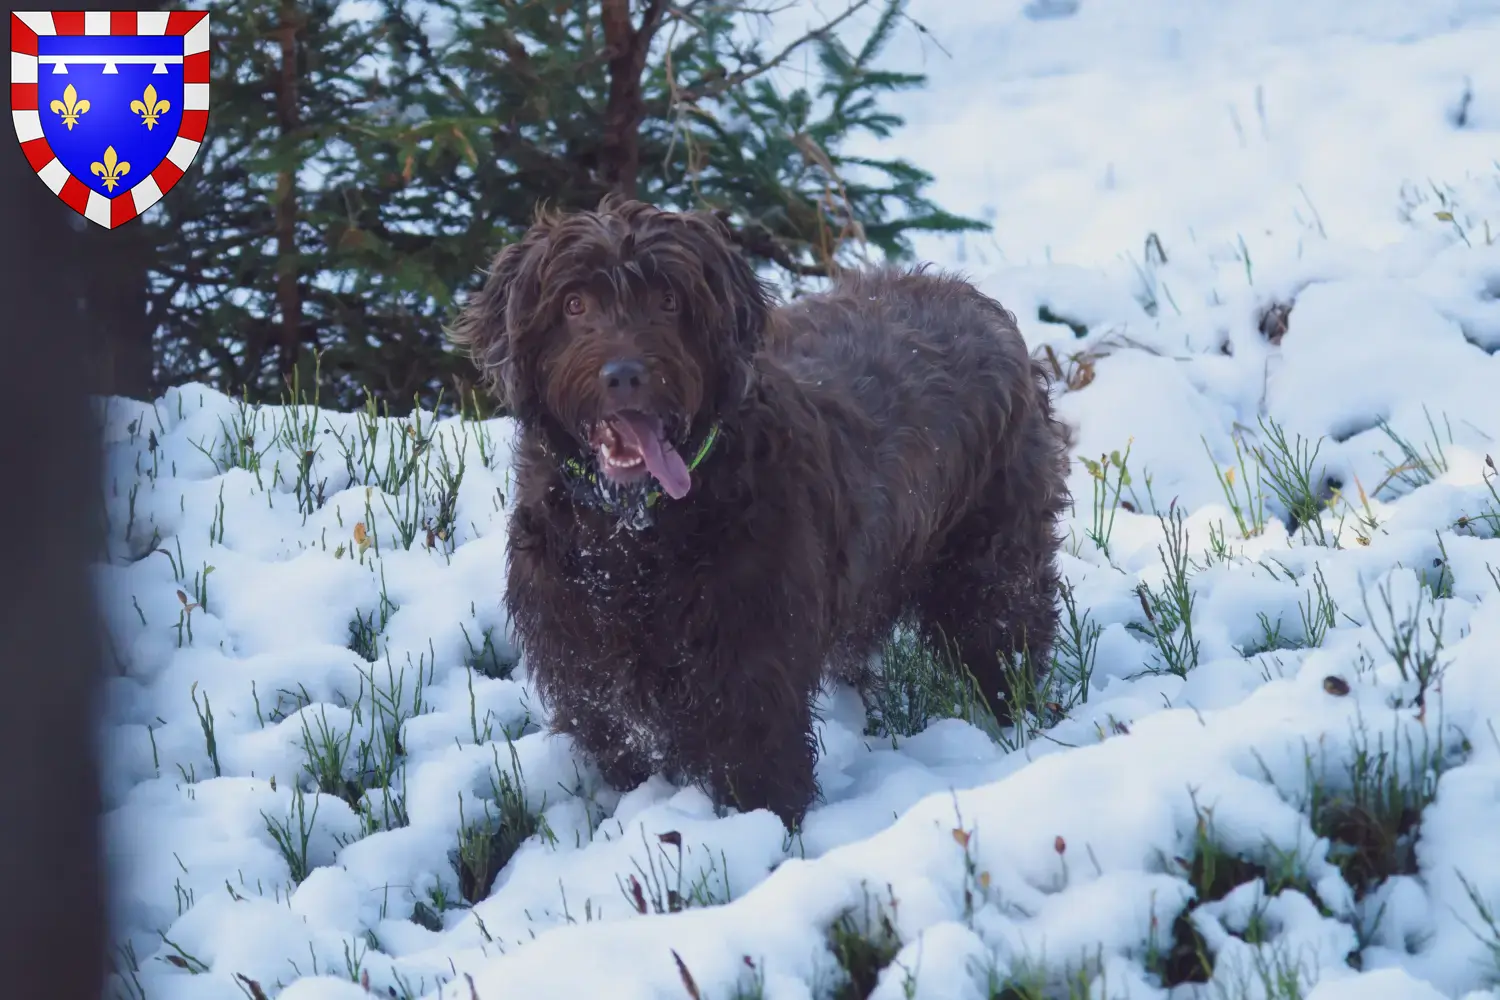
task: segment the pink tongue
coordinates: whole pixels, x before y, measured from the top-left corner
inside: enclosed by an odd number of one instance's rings
[[[691,486],[691,477],[685,462],[671,445],[664,446],[659,425],[641,416],[621,414],[615,417],[613,423],[616,430],[625,441],[642,455],[647,469],[672,499],[680,499],[688,494]]]

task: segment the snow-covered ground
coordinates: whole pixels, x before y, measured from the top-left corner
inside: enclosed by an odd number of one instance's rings
[[[1500,616],[1500,443],[1500,2],[997,0],[985,6],[923,0],[895,61],[925,59],[933,87],[902,99],[911,124],[891,146],[937,173],[940,202],[996,221],[993,237],[920,243],[923,256],[964,268],[1016,312],[1030,344],[1060,372],[1060,405],[1080,437],[1065,555],[1070,623],[1056,675],[1019,732],[939,718],[909,736],[868,735],[864,708],[848,690],[827,695],[819,776],[826,797],[793,838],[766,812],[716,818],[703,794],[655,779],[622,795],[606,788],[543,724],[501,617],[510,427],[503,422],[396,422],[302,408],[251,409],[198,387],[106,408],[112,561],[99,567],[114,657],[105,741],[108,851],[118,877],[116,995],[135,998],[588,997],[875,998],[1206,997],[1322,1000],[1494,996],[1500,977]]]

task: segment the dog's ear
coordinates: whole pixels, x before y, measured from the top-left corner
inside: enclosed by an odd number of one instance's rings
[[[520,323],[539,293],[538,250],[543,237],[544,222],[540,221],[524,238],[500,251],[491,263],[483,285],[470,296],[448,332],[449,341],[467,351],[498,401],[515,415],[524,407],[516,365],[514,338]]]
[[[768,288],[736,245],[729,225],[718,215],[706,212],[694,212],[686,217],[695,237],[696,249],[703,267],[704,275],[717,299],[730,309],[736,346],[745,352],[753,352],[761,342],[770,316],[771,296]]]

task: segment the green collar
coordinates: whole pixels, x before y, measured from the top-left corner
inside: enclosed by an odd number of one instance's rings
[[[563,464],[564,471],[573,484],[575,499],[619,514],[640,528],[650,524],[649,511],[655,506],[663,491],[658,483],[654,483],[633,503],[623,503],[603,488],[595,472],[584,463],[574,458],[567,458]],[[687,467],[690,472],[695,471],[708,456],[717,442],[721,429],[720,423],[715,421],[709,428],[702,442]]]

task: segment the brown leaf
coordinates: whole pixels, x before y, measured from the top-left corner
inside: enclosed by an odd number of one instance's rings
[[[1149,623],[1155,625],[1155,617],[1150,605],[1149,600],[1145,586],[1143,584],[1136,589],[1140,605]]]
[[[1096,368],[1095,359],[1088,355],[1078,355],[1075,361],[1075,367],[1068,377],[1067,386],[1070,391],[1078,391],[1092,383],[1096,376]]]
[[[1053,377],[1060,380],[1064,378],[1064,373],[1061,364],[1053,347],[1049,344],[1044,346],[1044,353],[1053,373]]]
[[[1342,697],[1350,694],[1350,686],[1347,681],[1342,678],[1335,675],[1329,675],[1323,679],[1323,689],[1329,694],[1338,697]]]
[[[631,875],[629,878],[630,892],[630,900],[637,912],[644,915],[647,911],[647,906],[642,886],[635,876]]]
[[[668,831],[658,835],[658,838],[661,843],[674,847],[681,848],[682,844],[682,838],[680,832],[676,831]]]
[[[364,545],[368,537],[366,527],[364,522],[357,522],[353,530],[353,538],[357,544]]]
[[[252,1000],[268,1000],[267,996],[260,984],[241,973],[236,973],[235,978],[239,980],[244,984],[247,991]]]
[[[1291,304],[1281,303],[1273,303],[1263,313],[1258,324],[1260,332],[1271,344],[1276,345],[1280,344],[1289,326],[1289,316],[1292,308]]]
[[[181,604],[185,607],[188,605],[188,598],[184,591],[180,589],[177,589],[176,594]]]
[[[466,135],[456,126],[453,126],[452,132],[464,149],[465,156],[472,166],[478,164],[478,157],[476,152]]]
[[[189,963],[180,956],[170,954],[163,956],[165,960],[176,967],[185,969],[189,968]]]
[[[1056,853],[1060,855],[1064,854],[1067,848],[1065,839],[1061,835],[1055,836],[1054,845],[1054,849]]]
[[[987,890],[991,883],[991,874],[987,871],[979,873],[977,880],[981,888]]]
[[[969,832],[959,828],[952,829],[952,836],[955,842],[964,849],[967,849],[970,838]]]
[[[694,979],[679,954],[672,948],[671,953],[677,967],[680,977],[689,996],[694,1000],[702,1000],[700,991]]]

